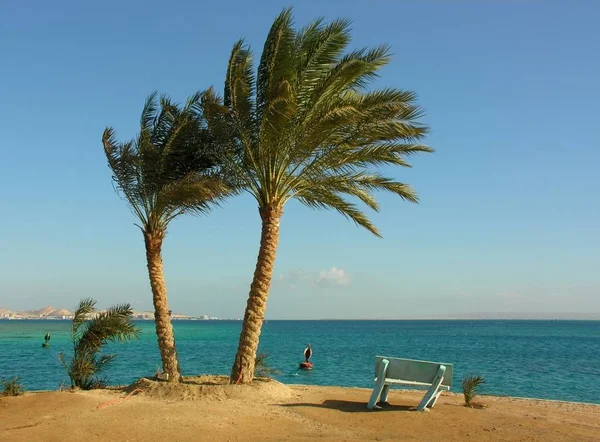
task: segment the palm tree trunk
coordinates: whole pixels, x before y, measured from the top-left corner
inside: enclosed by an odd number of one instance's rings
[[[265,311],[271,283],[279,238],[279,224],[283,211],[281,207],[265,207],[258,209],[262,220],[261,242],[252,284],[250,290],[237,352],[230,379],[230,383],[251,383],[254,377],[255,361]]]
[[[168,382],[181,382],[181,374],[175,344],[174,334],[171,319],[171,313],[168,307],[166,284],[165,284],[161,252],[164,236],[164,232],[155,232],[149,233],[144,233],[149,277],[153,295],[153,299],[156,331],[163,367],[163,372],[168,374]]]

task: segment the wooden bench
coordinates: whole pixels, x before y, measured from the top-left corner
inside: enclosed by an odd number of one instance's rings
[[[390,386],[399,384],[413,386],[425,386],[430,387],[416,409],[422,411],[433,407],[443,390],[449,391],[452,384],[452,364],[415,360],[377,356],[375,363],[375,385],[367,407],[370,409],[379,408],[376,404],[380,402],[387,402]]]

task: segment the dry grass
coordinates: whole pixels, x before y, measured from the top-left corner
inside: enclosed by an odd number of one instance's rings
[[[3,388],[2,395],[5,396],[21,396],[24,392],[24,388],[20,382],[20,378],[18,376],[8,380],[2,379],[1,382]]]
[[[271,378],[275,375],[281,374],[278,370],[271,367],[268,361],[269,355],[268,353],[261,353],[256,356],[255,363],[255,377],[262,377]]]

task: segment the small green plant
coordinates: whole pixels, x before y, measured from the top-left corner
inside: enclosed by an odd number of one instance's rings
[[[20,378],[18,376],[8,380],[2,379],[0,382],[3,388],[2,395],[5,396],[21,396],[24,392],[24,388],[20,382]]]
[[[273,368],[269,365],[268,361],[269,353],[260,353],[256,355],[255,364],[255,377],[264,377],[271,378],[275,375],[280,374],[278,370]]]
[[[479,386],[485,382],[483,375],[476,375],[472,374],[465,377],[462,381],[462,386],[464,397],[465,402],[465,406],[470,407],[474,406],[473,400],[477,395],[477,390]]]
[[[121,304],[113,306],[102,312],[97,312],[95,307],[96,301],[90,298],[81,301],[75,312],[71,329],[71,339],[73,346],[73,355],[70,361],[66,361],[64,352],[59,353],[59,360],[66,370],[71,382],[71,388],[77,387],[85,390],[106,387],[107,379],[98,376],[116,356],[115,354],[101,354],[101,350],[109,342],[121,342],[139,337],[140,329],[132,322],[132,307],[128,304]]]

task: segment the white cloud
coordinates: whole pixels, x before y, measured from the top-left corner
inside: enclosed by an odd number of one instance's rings
[[[329,268],[331,269],[321,271],[316,280],[316,284],[322,287],[342,286],[346,286],[350,284],[350,278],[344,269],[339,269],[335,267]]]
[[[274,286],[281,288],[286,288],[292,290],[296,289],[301,290],[318,287],[324,287],[347,286],[351,283],[351,279],[345,270],[334,266],[329,269],[322,270],[321,272],[317,273],[299,269],[289,271],[285,273],[277,275],[273,281]]]

